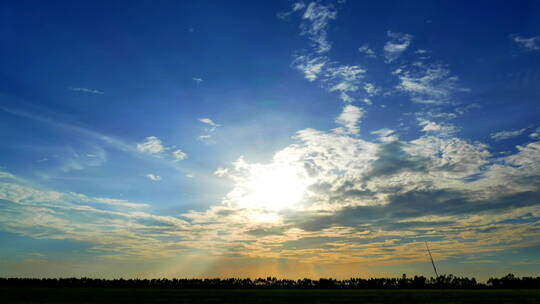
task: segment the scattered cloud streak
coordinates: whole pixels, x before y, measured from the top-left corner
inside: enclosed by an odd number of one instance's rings
[[[366,44],[362,46],[358,49],[359,52],[363,54],[368,58],[375,58],[377,57],[375,51],[372,49]]]
[[[385,44],[384,49],[384,56],[387,63],[390,63],[394,61],[410,46],[413,36],[409,34],[401,33],[397,32],[387,31],[387,35],[390,40]]]
[[[534,138],[540,138],[540,127],[539,127],[535,129],[533,133],[529,134],[529,137]]]
[[[426,64],[420,61],[413,63],[404,70],[399,70],[397,73],[400,83],[395,87],[399,90],[410,95],[413,102],[417,103],[438,105],[448,103],[451,101],[452,94],[461,91],[468,91],[468,89],[460,88],[457,85],[459,78],[451,73],[448,68],[441,64]]]
[[[201,78],[193,77],[192,80],[196,82],[195,83],[198,85],[201,84],[204,80]]]
[[[198,136],[198,140],[199,140],[207,144],[214,144],[216,143],[212,136],[212,134],[217,128],[221,126],[220,124],[215,123],[212,119],[208,118],[200,118],[199,121],[207,126],[204,129],[205,134]]]
[[[142,153],[146,153],[159,156],[168,149],[162,144],[162,143],[160,139],[155,136],[149,136],[142,142],[137,144],[137,150]]]
[[[187,158],[188,155],[184,152],[181,150],[179,149],[172,152],[171,153],[175,161],[181,161]]]
[[[306,35],[314,44],[313,46],[317,53],[321,54],[328,52],[331,48],[331,44],[327,38],[328,21],[335,19],[337,15],[337,12],[331,4],[323,5],[317,2],[310,2],[305,9],[302,18],[304,21],[301,25],[302,35]],[[293,8],[295,10],[300,10],[304,8],[304,6],[295,4]]]
[[[393,130],[388,128],[385,128],[374,131],[373,131],[370,133],[379,136],[378,140],[382,142],[392,142],[397,140],[400,138],[396,135],[395,134],[395,130]]]
[[[303,72],[306,79],[312,82],[312,81],[316,80],[319,76],[324,70],[325,65],[328,63],[328,59],[326,57],[305,55],[301,55],[296,57],[293,64],[297,69]]]
[[[332,4],[323,5],[318,2],[312,2],[308,5],[294,5],[293,10],[286,14],[291,14],[294,12],[302,12],[301,35],[307,35],[314,43],[310,51],[301,54],[297,54],[292,64],[297,69],[301,71],[306,79],[312,82],[317,80],[330,92],[338,92],[341,100],[345,102],[350,103],[357,99],[352,95],[361,88],[361,80],[366,70],[358,65],[344,65],[331,60],[325,54],[331,49],[331,45],[328,39],[327,31],[330,20],[334,20],[337,16],[337,12]],[[362,87],[367,90],[375,88],[369,85]],[[361,48],[361,51],[371,50],[366,46],[366,49]]]
[[[450,136],[455,134],[458,130],[459,129],[455,126],[450,124],[446,124],[436,123],[437,122],[427,120],[423,118],[417,118],[418,124],[422,127],[421,131],[433,134],[433,133],[437,134],[441,136]]]
[[[177,149],[169,153],[166,153],[176,147],[166,147],[158,137],[154,136],[148,136],[143,142],[136,144],[136,148],[140,153],[144,153],[160,158],[167,156],[172,157],[176,161],[180,161],[185,159],[189,156],[183,150]]]
[[[361,132],[358,125],[364,113],[363,113],[362,109],[356,106],[350,105],[346,105],[343,109],[342,113],[337,117],[336,122],[344,127],[337,129],[338,132],[342,132],[357,135]]]
[[[162,178],[158,175],[156,175],[154,174],[150,173],[146,175],[147,178],[153,181],[160,181],[161,179]]]
[[[521,128],[523,129],[516,130],[502,131],[490,134],[490,138],[495,139],[493,140],[499,141],[515,137],[519,136],[524,133],[527,129],[528,128]]]
[[[522,37],[523,36],[514,35],[516,36],[511,36],[512,40],[522,47],[523,48],[528,51],[540,51],[540,36],[536,36],[528,38]]]
[[[81,87],[70,87],[69,90],[76,92],[80,92],[93,94],[102,95],[104,94],[104,92],[96,89],[93,89]]]

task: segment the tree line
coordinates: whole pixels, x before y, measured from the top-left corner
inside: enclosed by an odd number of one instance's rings
[[[77,288],[208,288],[242,289],[259,288],[281,288],[318,289],[479,289],[486,288],[509,289],[535,289],[540,288],[540,277],[515,277],[512,273],[500,278],[491,278],[485,283],[478,282],[475,278],[459,277],[451,275],[444,275],[427,278],[423,276],[408,277],[404,275],[400,278],[354,278],[339,280],[330,278],[310,279],[306,278],[297,280],[279,279],[272,277],[252,279],[248,278],[214,278],[198,279],[194,278],[128,279],[65,278],[0,278],[0,287],[38,287],[55,288],[60,287]]]

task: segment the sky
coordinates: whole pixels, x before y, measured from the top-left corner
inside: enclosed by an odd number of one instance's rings
[[[0,241],[0,277],[225,277],[336,278],[417,275],[434,276],[425,247],[429,246],[440,273],[484,279],[511,273],[521,276],[537,276],[540,270],[540,17],[540,1],[37,1],[1,1],[0,6]]]

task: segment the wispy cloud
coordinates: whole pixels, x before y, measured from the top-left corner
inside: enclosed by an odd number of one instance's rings
[[[86,138],[102,143],[119,150],[123,151],[136,153],[138,151],[130,144],[120,139],[85,128],[75,124],[67,123],[53,117],[49,117],[41,114],[26,111],[22,110],[4,107],[0,107],[0,109],[10,114],[47,124],[61,129],[71,133],[77,134]]]
[[[162,178],[158,175],[156,175],[154,174],[150,173],[146,175],[147,178],[153,181],[160,181],[161,179]]]
[[[210,126],[207,130],[210,132],[214,131],[217,127],[220,127],[220,125],[216,123],[212,120],[209,118],[200,118],[199,121],[205,124]]]
[[[388,128],[384,128],[374,131],[372,131],[371,134],[378,135],[379,137],[378,139],[382,142],[392,142],[397,140],[400,138],[396,135],[395,134],[395,130],[393,130]]]
[[[502,131],[490,134],[490,138],[495,139],[493,140],[499,141],[507,139],[514,137],[516,137],[524,133],[527,129],[528,128],[521,128],[523,129],[516,130],[512,130]]]
[[[279,12],[276,16],[282,20],[286,20],[291,15],[296,12],[305,8],[306,6],[307,5],[303,2],[297,2],[293,4],[291,10],[286,12]]]
[[[390,63],[397,59],[410,45],[413,38],[413,36],[409,34],[401,33],[397,32],[387,31],[387,36],[391,39],[384,45],[384,55],[387,63]]]
[[[363,87],[365,91],[369,96],[373,96],[378,94],[381,90],[381,88],[376,87],[374,84],[370,83],[365,83]]]
[[[364,54],[366,57],[371,58],[375,58],[377,57],[374,50],[370,48],[366,43],[365,45],[361,46],[358,50],[359,52]]]
[[[81,87],[70,87],[69,90],[77,92],[81,92],[85,93],[96,94],[100,95],[104,94],[104,92],[96,89],[93,89]]]
[[[442,104],[450,102],[451,95],[456,92],[463,91],[468,91],[468,89],[460,88],[457,85],[459,78],[451,73],[449,69],[443,65],[439,64],[426,64],[418,60],[397,74],[400,82],[395,88],[410,95],[413,102],[427,104]]]
[[[198,140],[207,144],[215,144],[216,142],[211,135],[207,134],[203,135],[201,135],[197,137]]]
[[[298,11],[304,11],[302,15],[301,32],[302,35],[307,35],[314,43],[311,50],[296,55],[292,65],[303,73],[305,78],[310,81],[320,80],[322,86],[331,92],[338,92],[341,100],[345,102],[350,103],[356,100],[353,93],[358,91],[361,87],[361,80],[366,70],[358,65],[346,65],[331,61],[325,54],[331,49],[331,43],[328,41],[327,32],[330,20],[336,19],[337,15],[337,11],[332,4],[323,5],[318,2],[312,2],[308,5],[295,5],[290,13]],[[373,93],[376,87],[367,85],[363,87]],[[366,49],[362,49],[359,51],[365,51],[369,49],[366,45]]]
[[[529,137],[534,138],[540,138],[540,127],[536,128],[533,132],[533,133],[530,134]]]
[[[168,149],[162,144],[162,143],[160,139],[155,136],[149,136],[142,142],[137,144],[137,150],[142,153],[146,153],[151,154],[158,156],[159,156]]]
[[[306,21],[301,24],[302,35],[306,35],[314,44],[313,46],[317,53],[321,54],[327,52],[331,49],[331,44],[327,38],[327,34],[328,22],[336,18],[337,13],[331,4],[325,6],[317,2],[310,2],[305,9],[302,18]],[[300,5],[295,5],[296,10],[300,10],[305,7]]]
[[[345,102],[351,102],[355,100],[351,93],[357,92],[360,88],[361,81],[364,77],[366,70],[358,65],[340,65],[335,62],[331,62],[326,56],[320,56],[302,55],[295,58],[293,64],[296,68],[304,73],[306,79],[310,81],[319,80],[326,89],[331,92],[338,92],[341,100]],[[372,93],[376,90],[372,84],[362,87]]]
[[[195,83],[198,85],[201,84],[204,80],[201,78],[193,77],[192,80],[196,82]]]
[[[454,134],[459,130],[456,126],[449,124],[443,124],[432,121],[422,118],[417,118],[418,124],[422,127],[421,131],[433,134],[433,133],[438,134],[444,136],[450,136]]]
[[[357,135],[361,132],[358,125],[364,113],[363,113],[362,109],[356,106],[350,105],[346,105],[343,109],[341,114],[337,117],[336,122],[344,127],[337,129],[338,132],[342,132]]]
[[[366,71],[360,67],[356,65],[339,65],[341,66],[329,67],[326,71],[326,76],[327,78],[323,81],[331,83],[330,90],[333,91],[337,90],[340,91],[355,91],[359,88],[355,85],[357,85],[358,81]]]
[[[136,145],[138,151],[142,153],[146,153],[159,158],[163,157],[167,155],[172,158],[176,161],[180,161],[185,159],[189,156],[183,150],[177,149],[169,153],[166,153],[176,147],[166,147],[158,137],[154,136],[149,136],[142,142]]]
[[[293,62],[293,65],[299,70],[303,72],[306,79],[310,81],[315,81],[324,70],[325,65],[328,63],[328,59],[326,57],[320,56],[300,55],[302,56],[297,56]]]
[[[176,161],[181,161],[187,158],[189,156],[186,153],[179,149],[172,152],[171,153],[173,157]]]
[[[71,134],[76,134],[82,140],[87,143],[85,149],[74,150],[68,147],[64,149],[63,160],[59,169],[64,172],[75,170],[83,169],[87,167],[98,166],[104,163],[107,159],[107,155],[105,147],[126,153],[133,154],[145,153],[156,157],[154,159],[165,163],[169,166],[173,166],[179,160],[173,155],[171,155],[175,162],[168,158],[164,157],[167,150],[176,148],[163,145],[160,139],[155,136],[148,137],[140,143],[136,144],[74,124],[65,122],[58,118],[12,108],[0,107],[1,110],[16,116],[36,121],[48,125],[53,126]],[[49,177],[46,173],[43,177]],[[166,151],[161,153],[157,151]]]
[[[221,126],[220,124],[215,123],[212,119],[208,118],[199,118],[199,121],[207,126],[204,130],[205,134],[198,136],[198,140],[208,144],[215,144],[215,140],[213,139],[212,134],[217,128]]]
[[[511,36],[511,39],[523,48],[529,51],[540,51],[540,36],[536,36],[528,38],[516,35],[512,35],[514,36]]]
[[[75,170],[82,170],[89,167],[95,167],[103,165],[107,160],[107,154],[104,149],[98,146],[94,146],[90,148],[87,148],[88,150],[75,149],[69,146],[62,149],[62,155],[61,160],[60,171],[67,172]],[[87,151],[86,153],[82,151]],[[87,152],[91,151],[91,153]]]

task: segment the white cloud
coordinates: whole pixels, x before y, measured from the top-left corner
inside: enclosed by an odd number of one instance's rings
[[[366,70],[357,65],[342,65],[338,66],[328,67],[325,71],[325,76],[321,81],[326,84],[330,92],[336,91],[340,93],[340,98],[345,102],[351,102],[355,100],[350,94],[350,93],[358,91],[360,83],[360,80],[364,77],[363,75],[366,71]]]
[[[443,136],[450,136],[454,134],[459,130],[456,126],[449,124],[442,124],[421,118],[417,118],[418,124],[423,127],[420,129],[424,132],[431,133],[435,133],[439,134]]]
[[[161,179],[162,178],[158,175],[157,175],[150,173],[151,174],[147,174],[146,177],[151,180],[154,181],[160,181]]]
[[[198,140],[206,144],[211,145],[215,144],[216,142],[211,135],[207,134],[208,135],[201,135],[197,137]]]
[[[409,34],[399,33],[397,32],[387,31],[387,36],[391,39],[384,45],[384,55],[387,63],[390,63],[397,59],[410,45],[412,40],[413,36]]]
[[[514,130],[502,131],[490,134],[490,138],[495,139],[493,140],[499,141],[507,139],[518,136],[524,133],[527,129],[528,128],[522,128],[524,129]]]
[[[328,78],[328,80],[336,80],[346,82],[353,82],[363,77],[362,74],[366,73],[366,70],[357,65],[342,65],[335,67],[331,67],[326,70],[326,75]]]
[[[185,159],[187,158],[187,154],[181,150],[179,149],[172,152],[171,153],[171,154],[176,161],[180,161]]]
[[[192,79],[194,80],[197,85],[198,85],[204,81],[202,78],[193,77]]]
[[[99,90],[87,88],[81,87],[70,87],[69,90],[78,92],[82,92],[86,93],[95,94],[101,95],[105,93],[104,92]]]
[[[305,8],[305,3],[303,2],[296,2],[295,4],[294,2],[292,9],[293,11],[297,11],[302,9]]]
[[[376,87],[374,84],[370,83],[365,83],[364,85],[364,89],[368,95],[373,96],[378,94],[381,90],[381,89]]]
[[[472,103],[465,106],[456,108],[455,111],[458,114],[463,115],[474,109],[478,109],[482,107],[480,105],[476,103]]]
[[[0,182],[0,230],[41,239],[63,239],[85,242],[91,246],[89,250],[94,253],[107,252],[114,252],[119,255],[135,257],[148,256],[156,256],[156,252],[160,251],[167,252],[172,244],[159,239],[159,235],[167,235],[167,230],[176,231],[182,230],[186,222],[174,217],[153,215],[144,211],[150,206],[117,199],[89,197],[78,193],[66,193],[42,190],[18,184]]]
[[[306,6],[304,2],[297,2],[295,3],[294,3],[291,10],[287,12],[281,12],[277,14],[277,17],[283,20],[285,20],[292,14],[297,11],[304,9],[305,7]]]
[[[395,130],[385,128],[374,131],[372,131],[371,134],[378,135],[379,137],[379,141],[384,142],[391,142],[396,141],[400,138],[396,135],[395,134]]]
[[[453,76],[447,68],[439,64],[431,64],[427,65],[420,62],[415,62],[406,70],[398,74],[400,82],[396,87],[399,90],[409,94],[412,101],[416,103],[433,104],[441,104],[448,103],[452,94],[457,91],[466,91],[468,89],[458,88],[456,84],[459,79],[457,76]]]
[[[204,124],[210,126],[204,129],[205,133],[206,134],[198,136],[198,140],[199,140],[207,144],[214,144],[216,143],[214,139],[212,138],[212,134],[217,128],[221,126],[209,118],[200,118],[199,121]]]
[[[343,109],[341,113],[336,120],[337,123],[342,125],[345,129],[341,128],[337,130],[347,133],[358,135],[360,131],[358,124],[364,113],[361,108],[351,105],[346,105]]]
[[[368,98],[363,98],[362,101],[363,102],[368,105],[372,105],[374,103]]]
[[[151,154],[158,156],[168,149],[162,144],[162,143],[160,139],[155,136],[149,136],[141,143],[137,143],[137,149],[139,152]]]
[[[539,127],[535,130],[534,131],[534,132],[529,135],[529,137],[534,138],[540,138],[540,127]]]
[[[63,149],[64,151],[57,153],[61,153],[62,157],[61,156],[62,163],[60,166],[60,171],[67,172],[75,170],[82,170],[88,167],[95,167],[103,165],[107,159],[107,155],[104,149],[98,146],[95,146],[87,149],[93,153],[88,153],[68,147]]]
[[[160,158],[165,156],[165,152],[170,150],[175,147],[166,147],[158,137],[154,136],[148,136],[143,142],[136,145],[138,151],[142,153],[146,153]],[[180,161],[187,158],[187,154],[180,149],[177,149],[169,153],[169,157],[171,157],[176,161]]]
[[[214,131],[217,127],[220,127],[220,125],[216,123],[209,118],[200,118],[199,121],[210,126],[211,127],[207,130],[210,132]]]
[[[264,163],[251,163],[241,157],[229,167],[217,170],[216,175],[231,179],[234,185],[222,202],[203,211],[192,211],[182,214],[182,218],[159,216],[140,211],[113,211],[97,208],[93,198],[83,204],[81,199],[70,194],[48,192],[0,183],[0,226],[2,230],[40,238],[71,239],[93,244],[93,252],[100,249],[126,255],[137,255],[143,258],[177,256],[179,248],[221,256],[235,253],[247,258],[272,258],[301,259],[305,262],[361,262],[376,265],[396,260],[414,262],[423,249],[417,246],[418,240],[429,236],[440,251],[440,260],[482,250],[493,251],[526,246],[531,239],[537,240],[540,234],[529,221],[522,223],[523,216],[536,221],[539,216],[537,195],[540,176],[540,141],[517,148],[519,152],[500,159],[492,159],[486,145],[457,138],[424,135],[416,139],[375,143],[342,133],[305,129],[297,132],[293,143],[275,154],[271,161]],[[313,243],[309,248],[290,250],[292,246],[306,238],[312,239],[323,238],[323,243]],[[393,136],[393,130],[383,129],[373,132],[383,137]],[[324,239],[332,238],[332,250],[324,250]],[[116,209],[127,207],[109,200]]]
[[[313,51],[304,52],[300,55],[296,55],[292,65],[303,73],[305,78],[310,81],[320,80],[322,86],[331,92],[338,92],[341,100],[348,103],[355,101],[355,98],[352,93],[358,91],[361,86],[360,82],[366,70],[357,65],[342,65],[336,62],[332,62],[328,57],[320,54],[325,53],[330,50],[330,44],[327,39],[327,30],[329,20],[335,19],[337,14],[332,5],[325,6],[315,2],[311,2],[308,6],[299,5],[292,11],[306,9],[301,19],[305,20],[301,23],[302,35],[307,35],[311,40],[315,42]],[[374,90],[369,91],[373,93],[376,88],[371,83],[364,88]],[[372,51],[366,45],[366,48],[360,48],[359,51],[366,52]]]
[[[385,137],[390,135],[396,132],[395,131],[395,130],[390,129],[386,128],[382,128],[384,129],[375,130],[377,131],[372,131],[371,134],[379,135],[380,136]]]
[[[512,38],[514,42],[518,44],[522,47],[529,51],[540,51],[540,36],[538,36],[527,38],[520,36],[513,36]]]
[[[316,80],[323,71],[324,66],[327,64],[327,58],[323,56],[317,56],[313,57],[311,56],[304,55],[300,56],[297,56],[293,62],[293,65],[299,70],[304,73],[304,76],[307,80],[312,81]]]
[[[371,58],[376,58],[376,55],[373,49],[369,48],[370,47],[366,44],[362,46],[358,49],[359,52],[364,54],[366,57]]]
[[[308,38],[314,42],[313,46],[316,52],[320,54],[327,52],[331,49],[331,45],[327,38],[327,30],[329,21],[336,18],[337,12],[333,9],[332,5],[325,6],[315,2],[311,2],[304,11],[302,18],[307,21],[301,24],[302,34],[308,36]],[[299,11],[302,8],[298,8]]]

